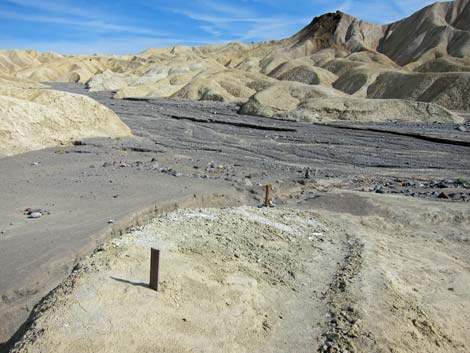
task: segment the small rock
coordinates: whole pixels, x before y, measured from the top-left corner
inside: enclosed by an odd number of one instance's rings
[[[467,129],[463,126],[459,126],[455,129],[462,132],[467,132]]]
[[[311,169],[309,168],[307,168],[305,172],[305,179],[311,179],[312,173]]]
[[[267,320],[264,320],[262,324],[264,330],[266,331],[272,329],[272,328],[268,322]]]
[[[438,195],[439,200],[440,199],[449,199],[449,197],[446,193],[442,192]]]
[[[250,179],[245,178],[244,181],[245,186],[252,187],[253,185],[253,184]]]
[[[29,218],[35,218],[33,219],[40,218],[41,218],[43,214],[40,212],[33,212],[29,214]]]
[[[110,220],[106,223],[110,224],[114,224],[116,222],[114,220]]]

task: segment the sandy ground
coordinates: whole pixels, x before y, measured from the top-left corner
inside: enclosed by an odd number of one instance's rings
[[[143,159],[142,153],[103,148],[93,153],[73,153],[70,149],[54,148],[0,160],[0,192],[2,201],[0,205],[0,314],[0,342],[7,341],[26,319],[37,302],[66,278],[81,256],[87,255],[98,245],[133,225],[142,224],[160,212],[180,207],[239,204],[244,195],[238,192],[228,183],[222,180],[203,180],[183,176],[177,177],[149,168],[145,170],[121,166],[121,162],[130,164]],[[30,219],[25,213],[25,208],[42,209],[46,214],[39,219]],[[145,158],[149,166],[156,163],[149,161],[156,155],[150,152]]]
[[[34,311],[31,326],[13,352],[347,352],[468,352],[470,348],[468,313],[470,309],[470,216],[468,205],[460,203],[441,203],[394,196],[338,191],[334,191],[312,201],[301,201],[296,208],[254,208],[245,206],[237,208],[181,210],[158,217],[154,221],[100,247],[77,267],[68,279],[42,302]],[[157,293],[147,287],[150,246],[162,249],[161,290]]]
[[[292,206],[314,202],[321,206],[332,207],[324,193],[337,188],[389,193],[405,193],[410,196],[437,199],[442,190],[450,197],[435,204],[444,207],[449,201],[470,200],[470,189],[447,182],[443,190],[439,179],[470,180],[470,133],[456,130],[453,125],[419,124],[360,124],[336,126],[314,125],[236,115],[236,106],[212,102],[194,102],[163,100],[112,100],[109,93],[98,93],[91,96],[111,108],[132,128],[135,138],[118,140],[98,139],[83,141],[75,146],[63,146],[0,159],[0,289],[0,340],[1,353],[24,331],[20,327],[27,319],[36,303],[64,280],[81,257],[88,254],[98,245],[136,225],[144,223],[158,213],[180,207],[198,207],[261,204],[262,192],[258,184],[273,183],[277,205]],[[28,208],[37,208],[47,211],[41,219],[29,219],[24,210]],[[340,200],[343,209],[360,208],[355,199]],[[61,88],[88,94],[80,85],[65,85]]]

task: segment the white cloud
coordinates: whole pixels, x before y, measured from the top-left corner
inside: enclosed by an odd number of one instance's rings
[[[183,8],[174,7],[169,10],[174,12],[205,24],[199,27],[204,29],[215,36],[220,36],[224,34],[233,40],[244,41],[252,40],[257,41],[272,39],[279,39],[293,34],[301,27],[306,25],[310,22],[311,16],[307,17],[295,18],[291,16],[264,16],[253,9],[249,7],[248,1],[243,1],[247,4],[243,6],[234,6],[227,2],[221,1],[214,2],[213,0],[199,0],[196,4],[196,9],[187,7]]]
[[[161,36],[168,35],[170,33],[142,27],[127,25],[121,19],[117,19],[113,22],[102,20],[104,18],[112,18],[111,14],[103,14],[97,9],[92,8],[84,9],[72,6],[66,2],[50,1],[43,0],[39,1],[35,0],[6,0],[7,2],[24,7],[39,10],[43,13],[32,12],[0,10],[0,17],[17,19],[23,21],[68,25],[101,32],[123,32],[127,33],[154,36]]]
[[[158,36],[167,35],[169,33],[132,26],[110,23],[96,19],[75,19],[67,17],[53,16],[45,15],[23,14],[11,11],[0,10],[0,17],[24,21],[45,23],[54,24],[60,24],[86,28],[93,31],[110,32],[122,32],[134,34],[139,34],[153,36]]]
[[[95,17],[101,15],[98,10],[93,8],[89,8],[85,10],[71,5],[66,1],[59,1],[37,0],[5,0],[6,2],[24,7],[28,7],[42,11],[47,12],[56,12],[56,13],[72,15],[87,18],[91,17]]]

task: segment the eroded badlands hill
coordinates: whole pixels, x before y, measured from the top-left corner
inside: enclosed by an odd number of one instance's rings
[[[316,18],[300,32],[287,39],[252,44],[230,43],[226,45],[195,47],[173,47],[147,50],[136,55],[114,56],[106,55],[74,56],[28,51],[0,51],[0,82],[4,85],[20,85],[24,88],[34,87],[34,82],[82,82],[93,91],[115,91],[115,98],[140,97],[166,97],[175,99],[208,100],[239,103],[241,113],[310,121],[347,120],[390,121],[463,122],[462,118],[450,111],[470,111],[470,0],[456,1],[431,5],[403,20],[385,25],[372,24],[341,12],[330,13]],[[25,117],[28,113],[26,109],[20,115]]]

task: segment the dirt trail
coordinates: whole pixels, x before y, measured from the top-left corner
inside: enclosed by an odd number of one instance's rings
[[[285,208],[267,209],[253,208],[182,210],[159,217],[152,222],[100,248],[77,268],[68,280],[35,309],[31,328],[17,345],[14,352],[154,352],[316,352],[468,352],[470,345],[467,335],[470,325],[466,314],[470,308],[470,275],[469,236],[470,215],[464,204],[445,204],[414,199],[403,206],[403,197],[336,191],[329,197],[358,198],[373,206],[363,215],[354,215],[354,211],[337,213],[322,207],[314,211]],[[162,248],[162,274],[161,291],[157,293],[147,288],[149,247]],[[305,201],[298,207],[311,208]]]

